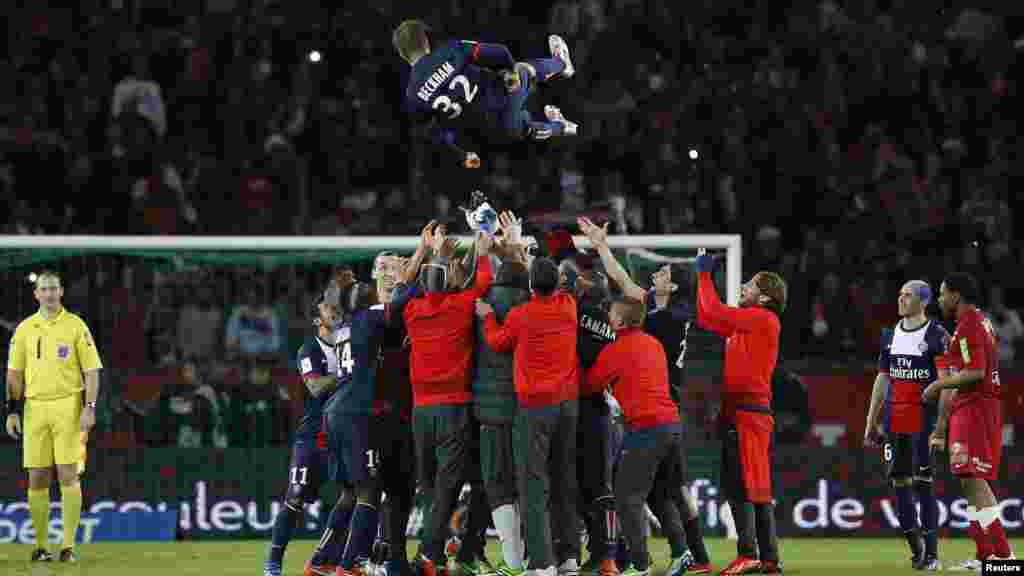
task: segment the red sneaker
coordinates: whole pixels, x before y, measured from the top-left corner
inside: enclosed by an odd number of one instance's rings
[[[760,572],[761,566],[760,560],[739,556],[720,573],[721,576],[729,576],[747,574],[755,574]]]
[[[694,564],[689,567],[685,573],[688,574],[710,574],[713,570],[713,566],[710,563],[706,564]]]
[[[335,576],[337,569],[337,565],[329,564],[313,565],[309,559],[305,564],[303,572],[303,576]]]

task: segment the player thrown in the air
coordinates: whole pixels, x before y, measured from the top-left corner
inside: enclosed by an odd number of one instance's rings
[[[432,142],[445,145],[448,151],[466,168],[479,168],[481,158],[475,153],[464,150],[455,143],[456,130],[476,131],[505,141],[546,140],[552,137],[577,136],[578,125],[565,119],[560,110],[553,106],[545,106],[545,121],[532,119],[526,107],[528,97],[538,84],[560,78],[571,78],[575,73],[566,42],[558,35],[549,35],[549,46],[553,58],[516,62],[506,46],[472,41],[454,40],[441,45],[432,45],[430,27],[418,20],[406,20],[393,33],[393,43],[396,51],[412,68],[405,98],[411,112],[422,120],[432,122],[430,137]]]

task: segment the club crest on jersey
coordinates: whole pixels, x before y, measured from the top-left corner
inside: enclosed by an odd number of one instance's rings
[[[63,344],[59,344],[57,350],[57,357],[62,360],[67,360],[70,356],[70,346]]]
[[[927,341],[923,340],[918,344],[919,351],[923,353],[928,351],[929,347]]]

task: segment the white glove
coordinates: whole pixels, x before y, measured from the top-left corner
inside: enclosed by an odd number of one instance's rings
[[[507,243],[518,244],[521,242],[522,232],[522,225],[521,220],[517,220],[515,224],[505,229],[505,237]]]
[[[473,232],[483,232],[491,236],[496,232],[497,214],[489,203],[485,202],[471,212],[467,211],[466,214],[467,223]]]

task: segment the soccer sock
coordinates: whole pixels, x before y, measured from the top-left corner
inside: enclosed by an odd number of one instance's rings
[[[330,563],[341,554],[339,542],[344,540],[352,517],[353,511],[352,500],[343,496],[336,503],[328,517],[324,533],[314,553],[311,563],[315,565]]]
[[[937,530],[938,508],[932,480],[917,480],[915,484],[915,489],[920,505],[920,517],[923,537],[925,544],[925,552],[927,556],[933,557],[937,556]]]
[[[982,530],[978,520],[978,511],[976,507],[972,506],[967,506],[967,516],[969,523],[967,533],[975,541],[976,547],[976,559],[982,561],[992,554],[992,547],[988,535]]]
[[[554,58],[546,58],[542,59],[532,59],[525,61],[529,64],[534,67],[537,73],[537,82],[544,82],[553,79],[561,73],[564,69],[564,64],[560,59]]]
[[[897,503],[897,509],[899,522],[912,553],[916,557],[920,556],[922,552],[916,512],[912,490],[910,486],[898,486],[895,488]]]
[[[685,521],[685,528],[688,547],[693,554],[694,558],[696,564],[710,564],[710,559],[702,535],[702,529],[699,516],[696,516]]]
[[[1009,555],[1009,546],[999,519],[999,506],[997,505],[977,510],[976,516],[982,536],[986,541],[989,547],[987,551],[986,557],[993,554],[1004,557]],[[1000,542],[996,532],[1002,535],[1002,542]]]
[[[38,548],[47,548],[50,501],[50,497],[49,489],[28,489],[28,504],[32,520],[32,524],[35,531]]]
[[[760,560],[767,562],[778,562],[779,560],[775,513],[774,505],[770,503],[755,504],[755,515],[757,539]]]
[[[749,558],[757,558],[757,551],[755,542],[756,536],[756,524],[754,507],[752,503],[748,501],[735,502],[731,505],[738,535],[737,546],[738,556]]]
[[[272,537],[269,557],[269,561],[279,563],[283,560],[286,548],[290,540],[294,525],[298,516],[301,512],[301,508],[297,510],[286,502],[282,508],[278,511],[272,531]]]
[[[519,515],[515,505],[507,504],[498,507],[492,511],[492,518],[500,540],[503,559],[507,566],[515,570],[522,570],[524,558],[524,544],[521,533],[521,524]]]
[[[358,502],[352,514],[348,537],[339,566],[346,570],[351,570],[359,557],[368,557],[370,548],[377,528],[378,514],[377,508],[367,503]]]
[[[73,548],[75,545],[77,531],[81,520],[82,498],[82,493],[80,484],[76,482],[74,485],[70,486],[61,485],[62,501],[62,520],[64,528],[64,539],[63,548]]]

